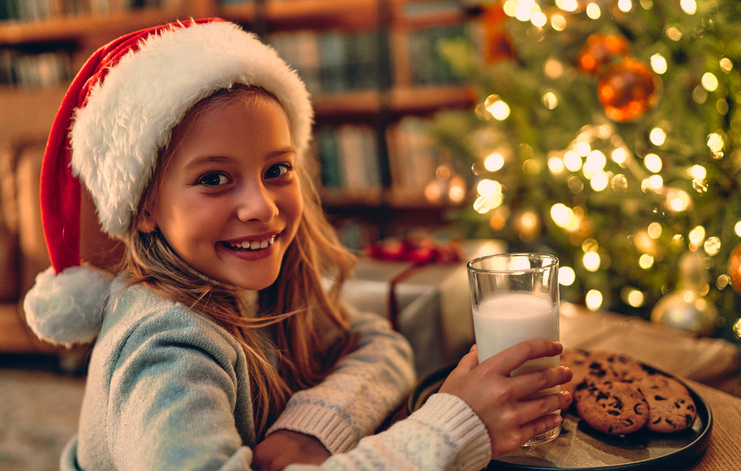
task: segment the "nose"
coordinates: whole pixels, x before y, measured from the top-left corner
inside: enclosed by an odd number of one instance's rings
[[[237,193],[236,215],[239,220],[244,222],[253,221],[268,222],[273,218],[277,216],[279,212],[274,196],[265,186],[260,183],[252,183],[244,186],[242,190]]]

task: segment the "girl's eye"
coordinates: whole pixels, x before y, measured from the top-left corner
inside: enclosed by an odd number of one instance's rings
[[[265,178],[268,179],[278,178],[282,176],[291,171],[293,167],[287,163],[282,163],[280,164],[276,164],[269,167],[265,174]]]
[[[221,173],[215,172],[206,174],[199,178],[197,184],[206,186],[211,187],[215,187],[226,184],[230,181],[227,176]]]

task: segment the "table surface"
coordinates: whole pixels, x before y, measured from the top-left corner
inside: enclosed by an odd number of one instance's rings
[[[741,398],[729,394],[698,382],[685,379],[686,383],[698,394],[699,394],[710,408],[713,416],[713,426],[707,449],[696,462],[691,464],[687,469],[694,471],[737,471],[741,466],[741,448],[739,444],[741,440]]]
[[[741,397],[741,382],[739,372],[739,346],[721,339],[702,337],[692,333],[673,329],[635,317],[603,312],[592,312],[580,306],[562,302],[560,314],[560,339],[565,348],[572,348],[593,351],[607,351],[627,355],[650,366],[679,377],[697,381]]]

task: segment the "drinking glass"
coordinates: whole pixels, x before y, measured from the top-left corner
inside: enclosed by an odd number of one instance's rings
[[[519,342],[536,339],[559,340],[559,310],[558,259],[552,255],[533,253],[510,253],[485,256],[471,260],[467,265],[475,335],[479,362]],[[512,376],[559,365],[559,356],[530,360],[512,372]],[[555,439],[560,434],[560,426],[529,439],[525,446],[547,443]],[[561,388],[557,386],[540,391],[536,396],[557,393]]]

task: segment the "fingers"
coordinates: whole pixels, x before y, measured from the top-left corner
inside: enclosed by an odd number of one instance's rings
[[[478,356],[477,347],[475,343],[466,355],[464,355],[457,365],[456,369],[462,371],[469,371],[478,365]]]
[[[518,422],[526,425],[531,423],[542,417],[547,416],[558,410],[564,410],[568,408],[572,400],[571,394],[565,390],[557,393],[532,399],[525,400],[521,402],[518,412]]]
[[[515,450],[520,447],[532,438],[555,428],[561,424],[563,420],[562,416],[554,411],[566,409],[571,401],[571,395],[567,391],[528,401],[530,403],[524,406],[522,410],[528,410],[521,418],[528,414],[532,418],[518,427],[517,432],[511,436],[517,443],[501,444],[509,448],[500,450],[504,452]]]
[[[462,396],[469,387],[473,387],[466,385],[471,383],[475,384],[477,382],[471,376],[474,369],[478,364],[478,355],[475,343],[468,353],[462,357],[457,366],[450,373],[440,388],[439,392],[444,392],[463,397]]]
[[[570,382],[574,374],[570,368],[563,366],[557,367],[552,367],[512,377],[511,380],[512,390],[515,397],[528,397],[540,391]]]
[[[548,414],[525,425],[521,428],[524,436],[529,438],[520,444],[522,445],[530,439],[553,429],[562,423],[563,417],[559,414]]]
[[[488,364],[488,366],[505,375],[509,375],[511,371],[517,368],[527,361],[539,358],[559,355],[563,351],[563,347],[559,342],[543,339],[538,339],[519,343],[506,349],[483,362],[482,364]]]
[[[492,458],[504,453],[515,450],[519,448],[532,438],[553,429],[562,423],[562,416],[554,411],[566,409],[572,400],[570,393],[565,392],[555,394],[530,400],[526,403],[522,402],[518,405],[517,417],[512,417],[518,424],[509,433],[499,434],[492,442]]]

